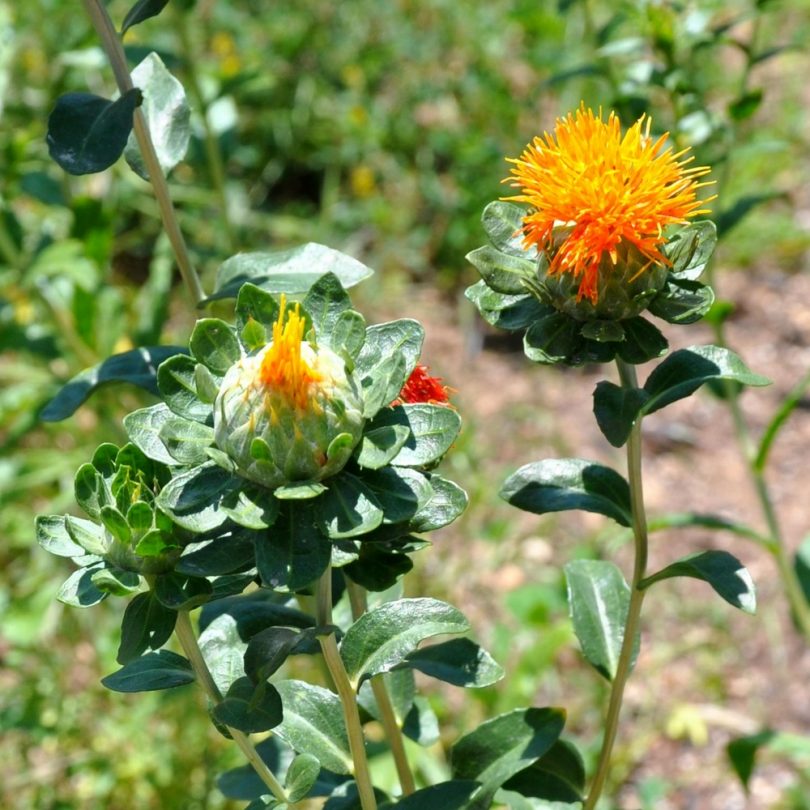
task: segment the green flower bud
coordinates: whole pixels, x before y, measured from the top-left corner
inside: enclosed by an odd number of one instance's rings
[[[281,311],[273,329],[273,341],[255,355],[244,357],[234,364],[225,375],[214,405],[215,442],[235,463],[239,474],[270,489],[297,482],[319,481],[341,471],[361,437],[363,424],[361,395],[342,358],[325,346],[318,347],[303,341],[304,321],[297,308],[288,312],[282,296]]]

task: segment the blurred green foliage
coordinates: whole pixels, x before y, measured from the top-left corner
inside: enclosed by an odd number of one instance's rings
[[[694,145],[698,162],[714,165],[719,199],[713,206],[730,237],[719,255],[723,265],[802,270],[810,241],[807,228],[808,139],[805,83],[810,17],[808,0],[619,0],[493,0],[487,3],[434,0],[268,3],[259,0],[183,1],[126,35],[132,65],[154,48],[185,85],[194,110],[194,135],[187,159],[172,175],[172,189],[195,261],[208,275],[235,250],[262,250],[312,239],[340,248],[389,276],[454,288],[472,277],[462,257],[481,241],[479,218],[482,205],[499,195],[505,160],[578,103],[617,110],[626,124],[649,112],[658,131],[671,130],[676,146]],[[213,774],[239,760],[210,726],[194,693],[126,698],[103,691],[97,679],[114,668],[118,614],[106,604],[90,615],[64,609],[53,600],[65,568],[33,545],[33,514],[71,509],[73,471],[101,441],[121,440],[120,416],[142,400],[130,389],[103,393],[65,424],[42,426],[36,416],[63,381],[112,353],[147,343],[184,341],[192,316],[179,287],[172,298],[172,266],[149,187],[123,165],[106,174],[70,179],[49,160],[44,138],[47,116],[59,94],[73,89],[109,95],[114,82],[78,3],[0,1],[0,535],[4,540],[0,554],[0,758],[6,764],[0,806],[66,808],[126,807],[180,809],[229,806],[213,787]],[[498,712],[532,700],[532,684],[574,669],[561,575],[552,571],[510,597],[493,630],[494,652],[515,671],[503,691],[482,693],[482,707]],[[495,483],[484,478],[469,434],[460,451],[469,455],[466,486],[476,495],[462,532],[497,542],[499,531],[492,517]],[[120,23],[131,3],[113,0],[109,10]],[[758,228],[734,227],[755,208]],[[665,787],[650,782],[645,789],[651,804]]]

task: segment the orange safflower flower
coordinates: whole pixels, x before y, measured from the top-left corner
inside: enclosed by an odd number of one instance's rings
[[[449,395],[449,390],[442,382],[442,378],[430,376],[428,367],[418,363],[401,390],[399,396],[391,405],[426,403],[450,406]]]
[[[618,263],[620,246],[636,249],[643,263],[641,272],[654,264],[669,264],[660,249],[666,240],[663,232],[668,225],[685,224],[686,218],[709,212],[696,197],[697,189],[712,183],[697,181],[711,170],[707,167],[687,167],[694,158],[688,155],[688,148],[674,154],[671,146],[664,148],[668,133],[653,141],[650,135],[652,120],[644,115],[622,136],[619,119],[611,112],[606,123],[583,105],[576,112],[556,121],[555,133],[534,138],[518,159],[506,159],[515,165],[506,181],[523,192],[504,199],[527,203],[534,209],[524,217],[524,244],[548,251],[551,259],[549,274],[570,273],[580,281],[577,297],[597,301],[597,280],[600,269],[607,272]]]

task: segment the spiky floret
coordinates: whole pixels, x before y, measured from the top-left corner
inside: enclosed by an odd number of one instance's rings
[[[430,375],[429,368],[418,362],[413,371],[400,392],[399,396],[391,405],[396,405],[405,403],[410,404],[425,403],[451,406],[449,395],[450,391],[443,383],[441,378]]]
[[[582,104],[576,112],[556,121],[555,133],[534,138],[519,158],[507,160],[514,165],[506,181],[522,192],[504,199],[527,203],[533,208],[524,219],[524,242],[547,252],[550,259],[549,274],[570,273],[580,282],[576,300],[586,298],[596,304],[598,274],[615,268],[621,260],[622,248],[637,252],[642,272],[654,264],[668,264],[662,250],[667,226],[685,223],[688,218],[709,212],[701,207],[709,200],[698,200],[696,190],[711,183],[698,181],[711,170],[687,165],[693,160],[686,149],[676,152],[666,144],[668,133],[654,140],[650,135],[652,120],[644,115],[622,135],[619,119],[612,111],[605,122]]]

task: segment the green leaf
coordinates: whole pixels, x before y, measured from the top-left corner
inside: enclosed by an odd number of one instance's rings
[[[174,457],[169,453],[160,437],[160,432],[164,424],[174,416],[163,402],[150,407],[137,410],[125,415],[123,419],[124,427],[131,442],[149,458],[167,465],[172,465],[176,463]]]
[[[252,565],[254,561],[254,534],[243,529],[237,529],[230,533],[217,532],[217,538],[185,545],[181,555],[174,565],[175,572],[198,577],[211,577],[229,574]]]
[[[451,766],[453,778],[475,780],[482,784],[468,806],[469,810],[482,810],[489,807],[493,795],[507,780],[545,754],[557,741],[565,723],[564,710],[552,708],[529,708],[515,710],[487,721],[457,741],[451,749]]]
[[[415,532],[427,532],[446,526],[462,514],[467,507],[468,499],[466,492],[455,483],[436,474],[430,474],[429,483],[432,490],[432,495],[424,506],[422,506],[409,522],[409,530]]]
[[[314,627],[314,620],[311,616],[281,602],[282,597],[267,589],[259,589],[251,593],[228,597],[207,604],[202,608],[200,616],[200,630],[205,630],[214,620],[226,614],[234,621],[239,638],[248,639],[270,626],[284,626],[304,629]]]
[[[671,263],[670,275],[680,279],[695,281],[701,276],[713,252],[717,242],[719,228],[712,221],[704,220],[692,223],[679,229],[676,233],[669,237],[663,248],[664,254]]]
[[[257,534],[255,543],[256,565],[263,584],[275,590],[296,591],[309,585],[325,571],[330,560],[331,550],[329,541],[315,524],[313,519],[312,508],[306,505],[289,502],[282,511],[269,532]]]
[[[337,277],[333,273],[329,272],[320,277],[312,286],[307,293],[303,301],[303,305],[312,320],[317,340],[334,349],[340,348],[332,344],[331,337],[335,324],[342,313],[350,309],[351,301]]]
[[[196,361],[187,355],[179,355],[170,358],[160,364],[157,374],[157,380],[159,391],[169,408],[177,415],[187,419],[205,424],[213,422],[213,410],[211,404],[202,401],[197,391]]]
[[[232,327],[224,321],[216,318],[205,318],[197,321],[191,336],[189,346],[194,357],[216,374],[223,375],[241,358],[241,352],[239,343]]]
[[[671,354],[656,367],[645,382],[644,389],[649,397],[641,411],[641,415],[652,413],[680,399],[687,397],[705,383],[712,380],[728,380],[750,386],[763,386],[771,383],[768,379],[752,372],[736,354],[722,347],[709,345],[693,347],[679,350]]]
[[[337,539],[355,537],[370,532],[382,523],[383,511],[373,492],[358,478],[348,473],[344,473],[330,480],[329,488],[316,502],[317,516],[322,529],[330,539]]]
[[[466,254],[466,259],[475,266],[488,286],[497,292],[509,295],[521,295],[527,292],[526,282],[536,277],[537,273],[536,261],[502,252],[487,244]]]
[[[478,688],[488,686],[500,680],[504,674],[503,668],[482,648],[467,638],[461,638],[417,649],[407,655],[402,665],[418,670],[424,674],[460,687]]]
[[[269,731],[282,721],[282,703],[278,691],[268,683],[254,685],[248,678],[242,677],[233,682],[222,701],[214,706],[211,713],[216,721],[230,728],[234,728],[247,734]]]
[[[366,473],[362,480],[370,489],[383,512],[383,524],[398,524],[410,521],[429,500],[432,492],[426,476],[414,470],[403,468],[386,467],[379,470]]]
[[[104,563],[97,563],[88,567],[77,570],[64,582],[57,593],[56,600],[73,607],[87,608],[97,604],[107,597],[108,593],[99,589],[93,582],[93,575],[102,567]]]
[[[91,577],[91,581],[100,591],[116,596],[128,596],[140,589],[140,576],[135,572],[124,570],[108,563],[106,565],[94,571]]]
[[[640,587],[647,588],[656,582],[673,577],[683,576],[699,579],[706,582],[729,604],[751,614],[756,612],[756,600],[754,584],[747,570],[736,557],[726,551],[716,550],[709,550],[685,557],[643,580]]]
[[[251,637],[244,655],[244,663],[246,675],[255,683],[266,680],[280,668],[298,644],[305,638],[299,630],[286,627],[269,627]]]
[[[247,645],[243,639],[236,619],[227,613],[220,613],[201,630],[198,642],[201,651],[213,679],[221,693],[225,694],[234,682],[245,676],[243,658]]]
[[[109,543],[105,535],[105,528],[93,522],[72,516],[66,516],[64,520],[64,526],[71,540],[84,550],[79,553],[99,556],[103,556],[108,549]]]
[[[194,468],[175,477],[162,489],[156,500],[157,505],[182,527],[196,533],[200,533],[218,528],[224,523],[228,516],[222,508],[222,501],[239,486],[239,481],[231,474],[214,464],[210,464]]]
[[[122,24],[121,31],[121,36],[130,28],[146,20],[159,14],[168,4],[168,0],[138,0],[132,7],[127,14]]]
[[[157,652],[151,652],[125,665],[119,670],[101,679],[101,683],[107,688],[113,691],[127,693],[168,689],[192,683],[195,679],[191,665],[186,658],[167,650],[161,650]]]
[[[650,313],[670,323],[681,324],[689,324],[697,321],[707,314],[714,302],[715,298],[712,288],[695,281],[673,277],[668,279],[663,290],[653,299],[648,308]]]
[[[675,513],[657,516],[648,522],[648,529],[650,533],[664,529],[696,527],[727,531],[766,546],[770,543],[771,539],[762,535],[745,525],[731,521],[719,515],[695,513]]]
[[[136,594],[128,604],[123,616],[121,628],[121,639],[116,658],[119,664],[125,665],[138,658],[149,648],[156,650],[163,646],[171,636],[175,626],[176,612],[165,607],[156,599],[152,592]]]
[[[212,595],[212,585],[207,579],[180,574],[174,571],[170,571],[156,576],[154,584],[154,595],[165,607],[174,611],[190,610],[208,601]]]
[[[293,759],[287,771],[284,784],[289,802],[294,803],[300,801],[307,796],[317,781],[321,768],[319,760],[310,754],[300,754]]]
[[[450,780],[418,790],[406,797],[400,799],[393,805],[382,805],[383,809],[394,805],[399,810],[466,810],[469,806],[469,800],[479,786],[478,782],[470,780]]]
[[[753,773],[757,754],[760,748],[768,746],[779,735],[775,731],[767,729],[762,732],[733,740],[727,745],[727,753],[732,765],[744,788],[748,789],[750,779]]]
[[[390,670],[402,663],[405,658],[422,641],[435,635],[467,632],[469,624],[463,615],[453,606],[435,599],[401,599],[383,605],[362,615],[347,631],[341,644],[341,654],[350,679],[356,687],[365,679]]]
[[[257,530],[267,529],[275,523],[279,513],[279,502],[269,490],[260,486],[244,486],[230,493],[222,500],[221,508],[226,515],[237,524],[246,528]]]
[[[599,427],[603,434],[614,447],[621,447],[628,439],[634,423],[644,405],[650,397],[644,390],[636,388],[630,389],[624,388],[607,381],[599,381],[594,392],[594,413]]]
[[[728,110],[731,117],[736,121],[741,121],[751,117],[757,110],[760,106],[763,98],[763,92],[761,88],[756,88],[744,93],[738,97],[728,105]]]
[[[456,411],[445,406],[423,403],[401,405],[381,411],[374,420],[372,424],[376,427],[399,425],[406,427],[410,430],[410,436],[390,462],[395,465],[409,467],[422,467],[436,463],[445,455],[455,440],[461,428],[461,419]]]
[[[411,434],[409,427],[403,424],[385,424],[389,410],[383,410],[378,413],[380,420],[376,418],[366,425],[363,436],[355,451],[355,460],[360,467],[373,470],[379,469],[388,464],[397,454]]]
[[[47,141],[50,155],[62,169],[73,175],[79,175],[100,172],[114,164],[123,152],[133,125],[133,113],[143,100],[140,89],[132,88],[114,102],[89,93],[68,93],[58,98],[55,106],[48,119]]]
[[[143,92],[143,111],[157,158],[163,173],[167,175],[185,156],[190,138],[190,109],[182,84],[171,74],[157,54],[152,52],[134,68],[131,75],[133,84]],[[131,131],[124,152],[124,157],[131,168],[144,180],[150,180],[135,134]]]
[[[254,321],[266,329],[272,329],[273,324],[277,321],[279,313],[279,303],[272,294],[247,281],[239,290],[235,309],[238,331],[242,332],[250,321]]]
[[[50,553],[58,556],[71,558],[83,556],[86,552],[81,546],[71,539],[65,524],[66,516],[50,515],[51,516],[37,516],[35,524],[37,541],[40,546]]]
[[[483,280],[471,286],[465,290],[465,295],[476,307],[486,322],[495,327],[512,331],[517,331],[525,329],[538,320],[554,313],[554,309],[541,303],[534,295],[507,295],[493,291]]]
[[[344,289],[349,288],[372,275],[372,270],[346,254],[317,243],[309,243],[292,249],[269,252],[241,253],[226,260],[219,268],[214,293],[207,301],[236,297],[241,286],[246,282],[250,282],[261,288],[271,292],[293,294],[305,293],[320,277],[329,272],[337,277]]]
[[[634,317],[621,322],[625,337],[624,341],[616,345],[616,354],[627,363],[640,364],[656,358],[664,354],[668,348],[668,342],[662,333],[652,323],[641,317]]]
[[[524,352],[529,359],[537,363],[552,364],[573,361],[577,354],[581,340],[579,336],[580,324],[567,315],[551,310],[548,314],[543,314],[530,325],[524,337]]]
[[[171,464],[194,465],[201,465],[208,461],[207,448],[214,444],[214,431],[212,427],[174,415],[169,412],[159,429],[158,438],[168,452],[171,458]]]
[[[106,384],[123,382],[133,384],[154,394],[158,393],[156,378],[158,366],[165,360],[174,355],[186,353],[184,348],[173,346],[153,346],[140,348],[112,356],[97,365],[83,371],[71,379],[45,407],[38,416],[44,421],[59,421],[73,414],[93,393]]]
[[[810,372],[807,372],[794,386],[783,400],[762,434],[754,463],[755,468],[760,472],[764,471],[772,444],[779,432],[790,416],[794,409],[800,405],[810,384]]]
[[[629,485],[622,476],[610,468],[582,459],[549,459],[525,465],[507,479],[500,491],[500,496],[515,507],[538,514],[578,509],[594,512],[607,516],[624,526],[631,526],[631,511]]]
[[[575,560],[565,566],[569,603],[574,629],[585,657],[594,668],[610,682],[615,676],[624,636],[624,629],[630,601],[630,589],[618,567],[608,561],[594,560]],[[638,653],[638,638],[635,638],[633,661]]]
[[[281,724],[275,727],[274,734],[299,753],[312,755],[320,762],[322,767],[337,774],[351,774],[353,766],[339,698],[328,690],[300,681],[289,680],[276,683],[284,709],[284,717]]]
[[[593,320],[584,322],[580,329],[580,334],[587,339],[602,343],[619,342],[625,340],[625,333],[621,322],[612,320]]]
[[[301,484],[291,484],[284,486],[280,486],[273,491],[273,496],[279,500],[306,500],[315,498],[328,489],[324,484],[317,482]]]
[[[353,310],[345,310],[338,315],[332,327],[329,342],[335,352],[350,360],[352,366],[363,347],[366,337],[366,322],[361,314]]]
[[[563,739],[558,739],[546,753],[527,768],[519,772],[504,783],[504,789],[515,791],[525,797],[533,797],[549,801],[569,804],[583,799],[586,777],[584,764],[581,755],[573,744]]]
[[[494,247],[502,251],[531,259],[536,258],[537,252],[535,247],[523,248],[523,220],[528,212],[526,208],[515,204],[503,201],[492,201],[484,209],[482,215],[482,224]]]

